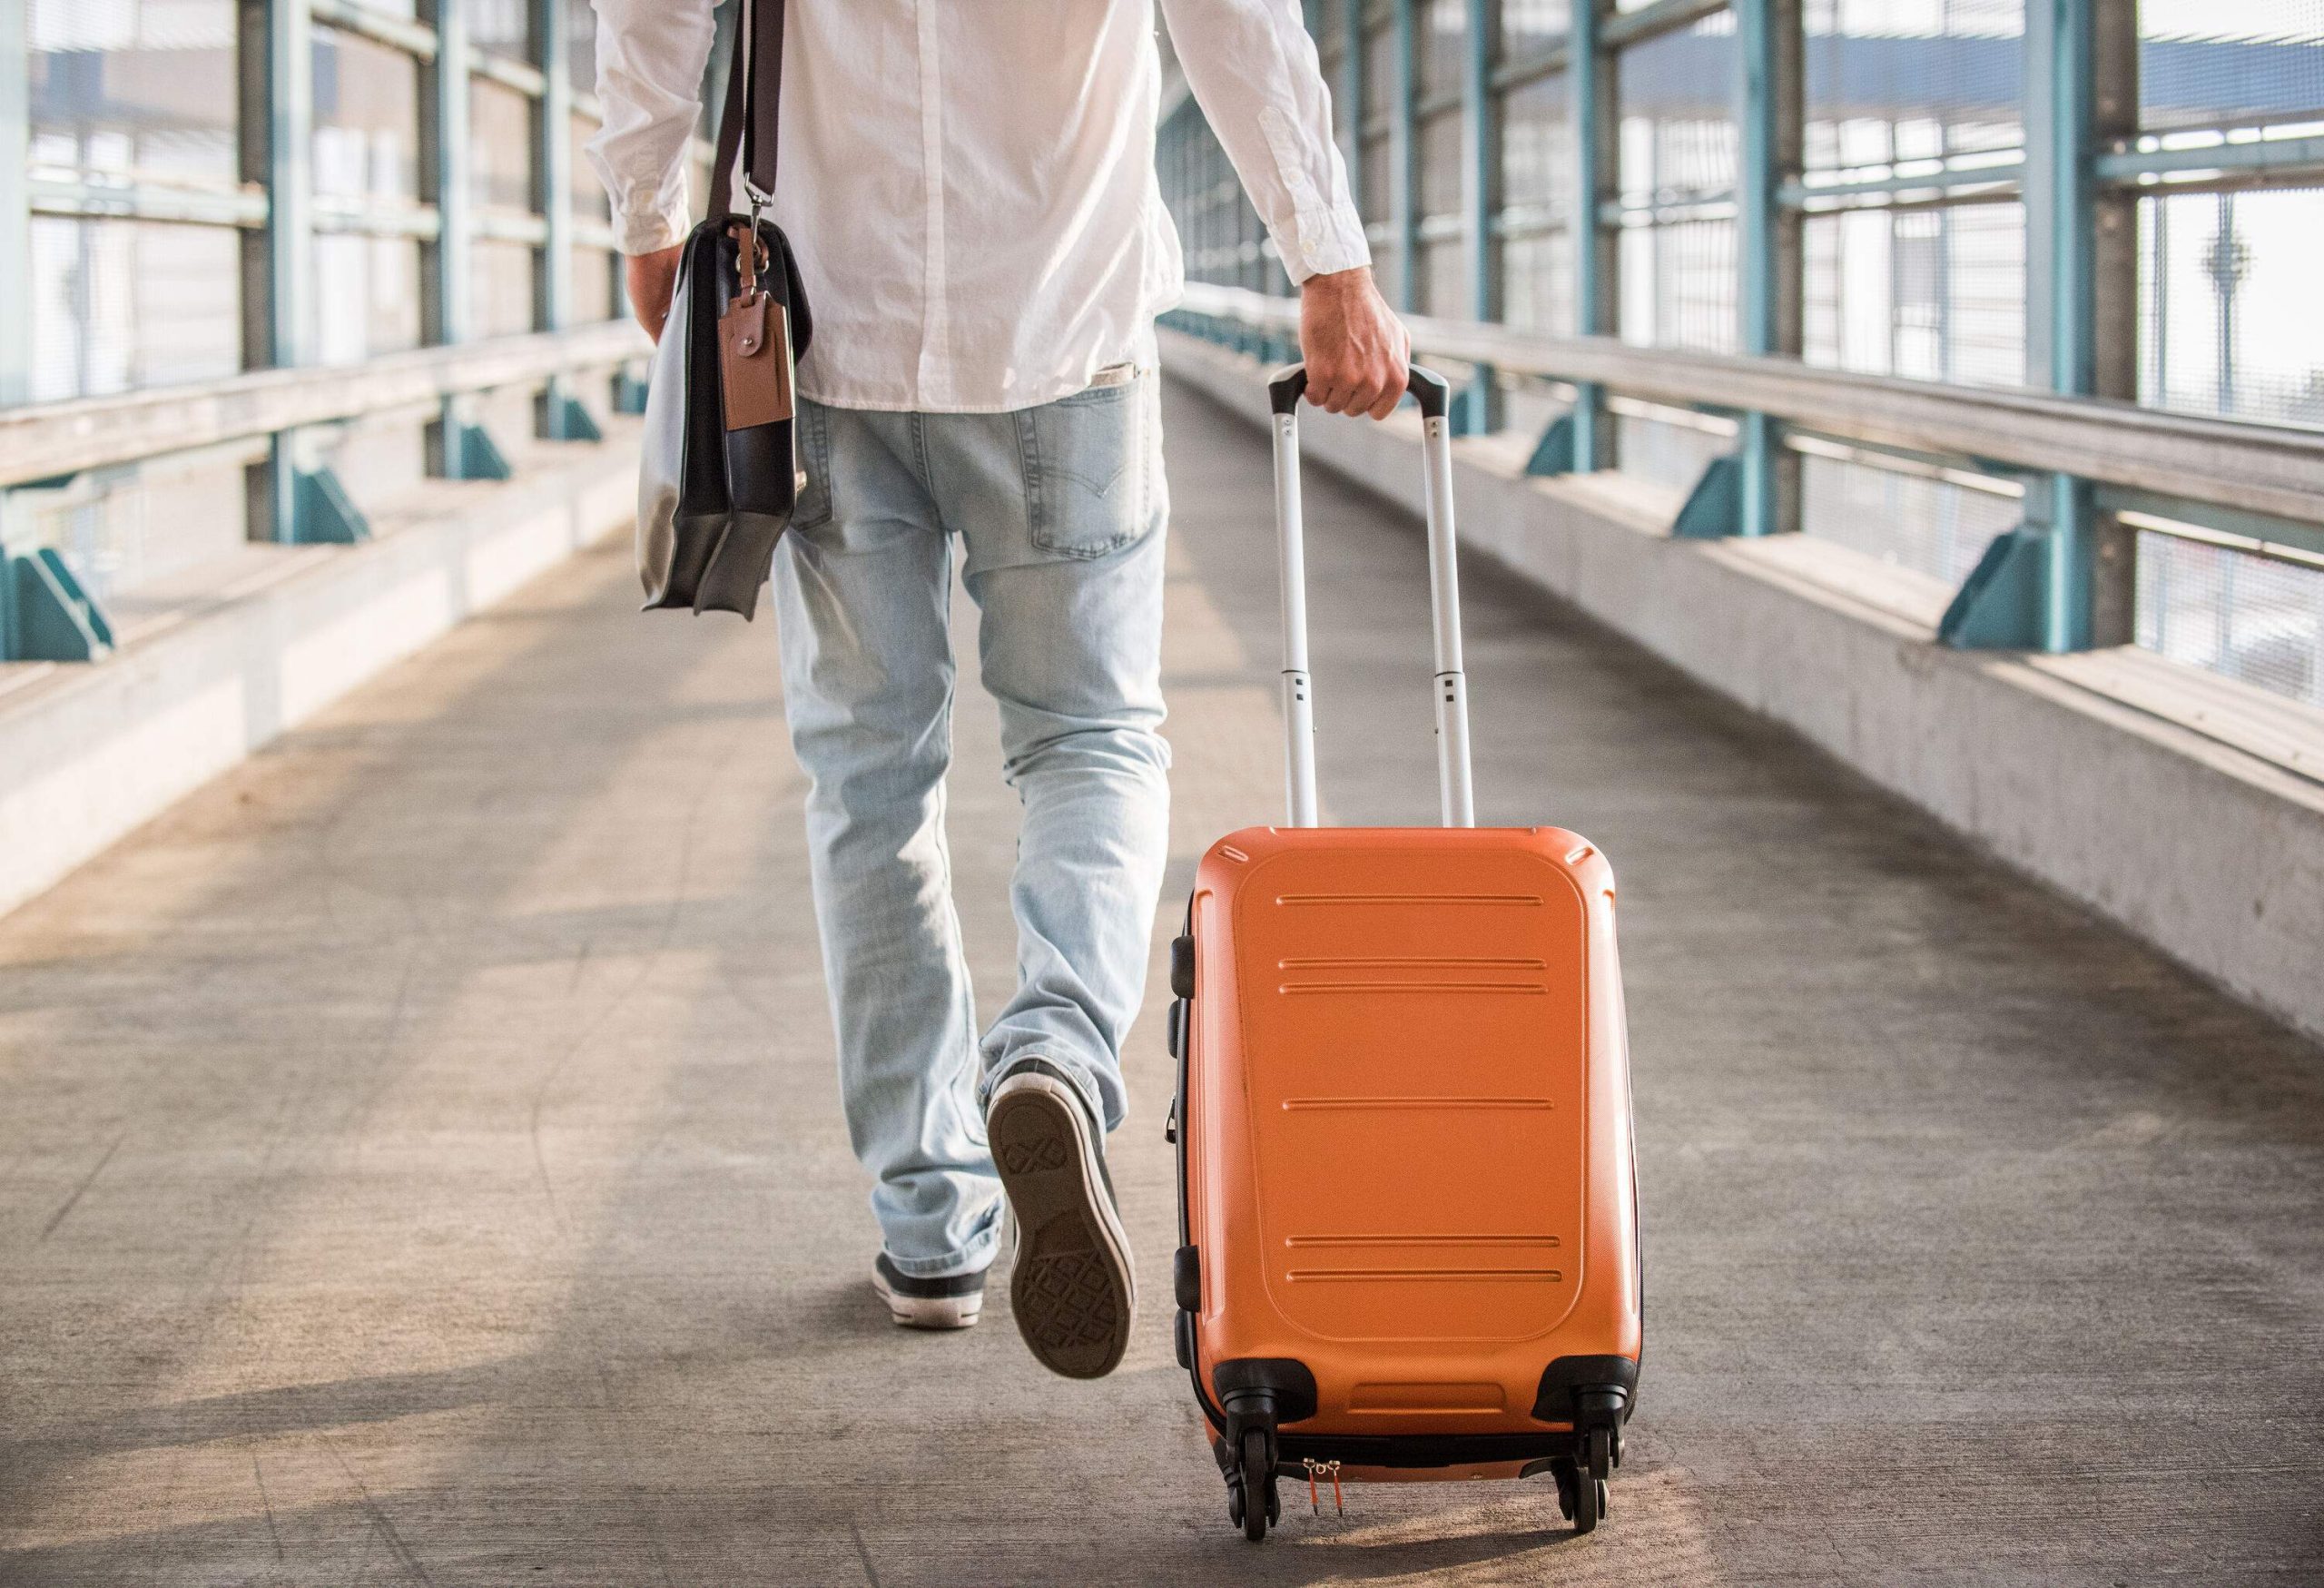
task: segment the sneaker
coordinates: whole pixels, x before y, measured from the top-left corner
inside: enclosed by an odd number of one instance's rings
[[[1065,1377],[1095,1378],[1111,1372],[1126,1352],[1135,1310],[1135,1288],[1128,1246],[1104,1159],[1103,1133],[1079,1089],[1063,1070],[1045,1060],[1029,1058],[1013,1065],[990,1094],[986,1120],[993,1159],[1010,1206],[1018,1246],[1009,1295],[1019,1332],[1039,1361]]]
[[[873,1288],[888,1305],[894,1322],[901,1327],[936,1330],[964,1328],[975,1325],[980,1313],[987,1274],[985,1269],[952,1276],[925,1278],[901,1274],[883,1251],[874,1262]]]

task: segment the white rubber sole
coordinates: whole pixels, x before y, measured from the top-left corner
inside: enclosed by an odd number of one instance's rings
[[[955,1330],[975,1326],[980,1315],[983,1299],[982,1291],[959,1297],[937,1297],[905,1296],[891,1289],[884,1277],[875,1271],[872,1281],[874,1291],[886,1302],[893,1321],[901,1327],[927,1330]]]

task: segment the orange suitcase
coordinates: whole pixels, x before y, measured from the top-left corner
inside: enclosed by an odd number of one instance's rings
[[[1272,381],[1285,633],[1289,824],[1229,833],[1204,855],[1172,962],[1171,1049],[1179,1067],[1170,1133],[1178,1151],[1181,1237],[1175,1268],[1177,1350],[1211,1429],[1233,1518],[1256,1541],[1278,1514],[1277,1481],[1554,1476],[1561,1509],[1581,1532],[1596,1526],[1635,1394],[1643,1326],[1625,1027],[1613,927],[1614,883],[1608,863],[1585,838],[1553,827],[1478,829],[1472,823],[1443,380],[1416,367],[1410,380],[1423,418],[1442,827],[1337,829],[1316,826],[1295,412],[1305,378],[1296,366]]]

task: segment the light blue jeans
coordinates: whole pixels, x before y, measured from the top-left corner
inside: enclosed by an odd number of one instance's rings
[[[1126,1111],[1119,1055],[1142,995],[1167,838],[1167,747],[1158,675],[1167,500],[1161,466],[1157,378],[1150,373],[1029,409],[992,414],[888,413],[802,404],[801,449],[809,480],[773,572],[792,745],[811,782],[806,812],[814,894],[852,1144],[876,1180],[872,1198],[890,1258],[906,1274],[931,1277],[981,1268],[994,1256],[1000,1199],[982,1124],[983,1089],[1013,1060],[1039,1055],[1073,1075],[1109,1129]],[[978,607],[980,676],[1000,707],[1004,775],[1020,797],[1022,822],[1012,884],[1019,985],[980,1035],[954,904],[944,821],[956,667],[948,623],[957,539],[966,590]]]

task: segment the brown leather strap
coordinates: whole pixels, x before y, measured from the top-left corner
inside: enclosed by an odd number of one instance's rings
[[[779,125],[787,0],[739,0],[734,55],[730,63],[713,172],[720,201],[731,202],[737,171],[747,172],[752,184],[766,194],[774,192],[779,150]]]

